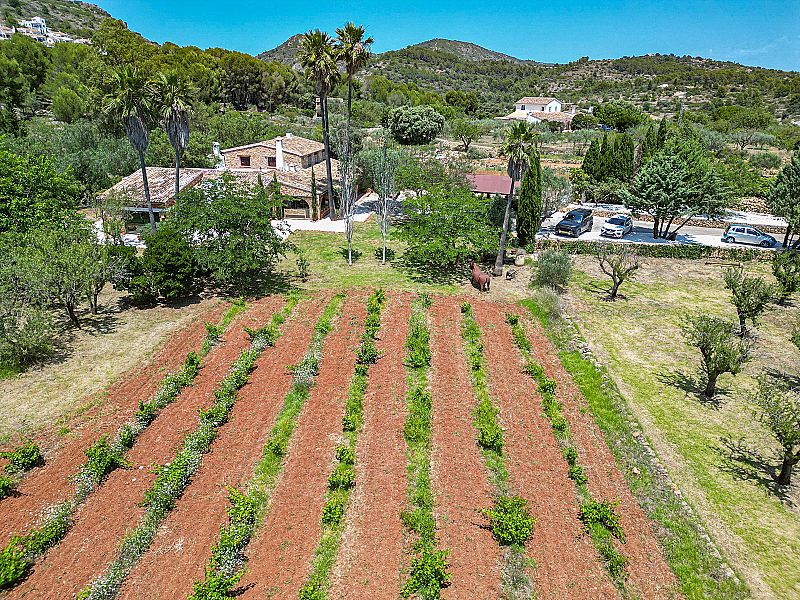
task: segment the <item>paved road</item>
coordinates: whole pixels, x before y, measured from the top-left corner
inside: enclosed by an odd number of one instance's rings
[[[726,247],[755,248],[762,249],[757,246],[742,244],[727,244],[721,241],[723,230],[718,228],[709,228],[685,226],[679,230],[676,240],[677,243],[690,244],[700,244],[709,246]],[[662,239],[655,240],[652,236],[652,222],[634,220],[634,230],[623,239],[627,242],[650,243],[668,243]],[[555,234],[555,226],[565,213],[558,212],[544,221],[539,236],[570,240],[575,238],[562,236]],[[592,231],[582,234],[579,239],[590,241],[602,240],[607,241],[619,241],[618,239],[604,238],[600,236],[601,227],[607,218],[595,216]],[[779,238],[775,249],[782,248]]]

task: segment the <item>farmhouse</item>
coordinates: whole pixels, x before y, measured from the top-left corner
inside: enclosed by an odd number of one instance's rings
[[[250,185],[268,185],[275,180],[279,183],[281,194],[285,197],[283,214],[284,218],[311,219],[313,214],[312,197],[312,179],[316,180],[317,197],[320,204],[320,218],[326,216],[330,208],[327,193],[327,180],[324,163],[324,146],[319,142],[287,134],[286,136],[243,146],[219,150],[216,144],[214,154],[218,161],[217,168],[182,168],[178,187],[181,191],[195,187],[205,181],[216,179],[227,173]],[[147,175],[153,209],[159,215],[174,205],[175,187],[174,168],[147,167]],[[126,212],[146,218],[147,210],[141,170],[136,170],[102,194],[123,194],[127,197]],[[338,161],[332,160],[332,175],[335,181],[338,176]]]
[[[571,129],[571,122],[575,112],[564,112],[562,102],[555,98],[551,97],[524,97],[515,102],[515,110],[511,114],[497,118],[501,120],[517,120],[537,124],[544,121],[560,123],[562,128],[567,129]]]

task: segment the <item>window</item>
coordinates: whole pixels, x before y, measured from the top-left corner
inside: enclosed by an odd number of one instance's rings
[[[267,157],[267,166],[270,167],[276,167],[276,157]]]
[[[243,167],[250,167],[251,165],[251,158],[248,154],[248,156],[239,156],[240,162],[240,166]]]
[[[522,104],[524,105],[521,105],[520,110],[524,110],[526,109],[526,105]]]

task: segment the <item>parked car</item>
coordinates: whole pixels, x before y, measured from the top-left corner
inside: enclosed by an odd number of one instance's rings
[[[586,231],[591,231],[593,226],[592,210],[579,208],[569,211],[562,220],[557,223],[555,230],[557,234],[578,237]]]
[[[617,214],[606,220],[601,229],[601,236],[623,238],[624,236],[632,231],[633,224],[630,216],[623,214]]]
[[[729,224],[726,228],[722,236],[722,241],[728,243],[740,243],[756,245],[767,248],[775,246],[777,242],[774,237],[763,232],[753,226],[745,224]]]

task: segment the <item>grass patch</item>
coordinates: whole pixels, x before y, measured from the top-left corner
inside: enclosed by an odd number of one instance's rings
[[[550,339],[558,350],[559,358],[581,391],[596,422],[602,431],[607,442],[639,503],[651,519],[658,524],[657,533],[666,557],[680,584],[681,594],[687,598],[711,598],[720,599],[745,598],[749,596],[747,588],[731,569],[710,540],[700,519],[673,491],[670,480],[649,450],[634,434],[640,427],[619,391],[604,369],[574,349],[579,338],[575,326],[564,320],[550,320],[532,301],[523,301],[523,305],[540,321]],[[691,428],[691,425],[674,414],[670,417],[676,427]],[[651,356],[656,350],[659,343],[650,338],[639,342],[646,342]],[[625,309],[617,302],[609,310],[623,315]],[[579,278],[579,285],[583,284],[592,289],[589,278]],[[609,331],[615,331],[615,325],[607,325]],[[648,368],[652,375],[656,370],[652,365]],[[661,396],[658,402],[665,402],[665,397]],[[660,324],[652,330],[659,331]],[[658,385],[652,393],[657,393]]]
[[[338,293],[325,307],[314,328],[309,346],[302,360],[292,368],[293,376],[292,386],[286,396],[254,474],[247,486],[247,492],[229,490],[230,507],[228,511],[229,523],[221,527],[219,541],[211,547],[211,557],[206,567],[203,580],[195,582],[191,600],[216,600],[229,596],[244,574],[246,563],[244,552],[258,526],[264,519],[277,478],[282,471],[289,442],[294,432],[297,419],[314,383],[322,353],[325,338],[332,329],[334,319],[340,314],[344,295]]]
[[[311,571],[300,592],[300,599],[327,599],[330,585],[330,576],[341,542],[343,522],[351,492],[355,484],[355,465],[358,436],[363,424],[363,401],[367,385],[369,368],[379,357],[374,345],[380,325],[380,315],[385,303],[385,296],[382,289],[378,289],[370,297],[367,303],[367,315],[365,321],[365,330],[360,347],[356,352],[357,360],[356,371],[351,380],[342,421],[345,443],[335,449],[337,463],[328,480],[328,493],[321,517],[322,525],[322,535],[316,549]]]
[[[489,394],[482,336],[470,304],[466,302],[461,305],[462,321],[461,331],[470,370],[470,379],[477,404],[473,412],[473,422],[477,430],[477,442],[482,452],[485,463],[490,472],[495,492],[495,505],[482,511],[495,540],[507,549],[503,554],[504,564],[502,568],[504,593],[510,598],[531,598],[533,593],[533,585],[526,573],[525,545],[533,532],[535,520],[530,514],[525,499],[512,495],[508,480],[508,474],[503,455],[503,430],[499,421],[499,410]]]

